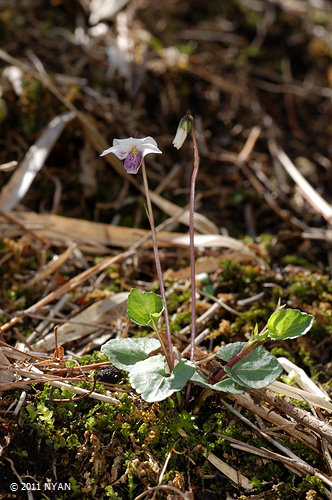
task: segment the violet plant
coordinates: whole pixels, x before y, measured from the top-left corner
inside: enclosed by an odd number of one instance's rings
[[[313,316],[294,309],[285,309],[279,304],[260,333],[256,327],[248,342],[231,343],[223,347],[216,353],[216,357],[226,363],[210,382],[204,378],[194,362],[194,353],[196,330],[196,300],[194,236],[194,207],[195,187],[199,164],[199,157],[193,118],[189,112],[180,121],[173,144],[179,150],[189,133],[193,136],[194,162],[191,183],[189,210],[190,214],[189,223],[192,301],[192,313],[190,347],[190,360],[176,356],[173,345],[164,284],[157,244],[157,239],[144,159],[147,154],[153,153],[162,154],[155,140],[151,137],[142,138],[114,139],[113,146],[104,151],[101,156],[112,153],[124,162],[124,167],[129,174],[137,174],[141,166],[155,260],[161,296],[153,292],[142,292],[134,288],[129,292],[127,315],[137,325],[150,327],[155,333],[157,338],[129,338],[111,339],[102,346],[101,350],[115,367],[128,372],[131,385],[147,402],[161,401],[180,391],[187,385],[186,401],[189,401],[191,384],[195,384],[205,389],[201,396],[199,404],[203,402],[211,390],[238,394],[243,393],[245,389],[260,389],[269,385],[281,375],[282,368],[277,359],[261,347],[266,340],[284,340],[298,337],[307,334],[313,323]],[[159,320],[164,313],[167,343],[165,344],[159,330]],[[161,349],[163,354],[152,354]]]

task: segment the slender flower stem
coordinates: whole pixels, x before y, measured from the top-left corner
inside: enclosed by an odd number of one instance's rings
[[[195,266],[195,256],[194,233],[194,213],[195,191],[196,180],[199,166],[199,155],[195,133],[194,124],[192,126],[192,133],[194,153],[194,163],[191,181],[190,201],[189,206],[190,213],[189,220],[190,249],[190,257],[191,279],[191,291],[192,309],[190,351],[190,360],[194,361],[194,353],[196,333],[196,297]]]
[[[162,273],[161,265],[159,256],[157,244],[157,238],[156,233],[153,213],[151,201],[150,197],[147,177],[144,159],[142,161],[142,170],[144,186],[147,204],[148,212],[148,216],[151,229],[152,240],[157,273],[160,286],[160,290],[163,301],[165,305],[164,312],[166,330],[168,346],[168,356],[166,356],[170,371],[173,371],[174,365],[174,356],[172,340],[171,336],[170,323],[168,313],[166,297],[165,290]]]
[[[191,127],[193,141],[194,157],[194,162],[191,180],[190,198],[189,205],[189,225],[190,247],[190,259],[191,281],[191,323],[190,353],[190,360],[194,362],[194,355],[196,332],[196,283],[195,279],[196,275],[195,268],[195,255],[194,232],[194,214],[195,192],[196,180],[199,167],[199,155],[195,132],[194,125],[192,122],[192,129]],[[189,401],[191,390],[191,383],[188,383],[184,405]]]

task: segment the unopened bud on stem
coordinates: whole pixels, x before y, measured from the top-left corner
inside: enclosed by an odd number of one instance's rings
[[[173,141],[173,144],[175,148],[180,149],[182,146],[188,134],[191,130],[193,122],[193,117],[189,111],[188,111],[184,117],[180,120],[175,137]]]

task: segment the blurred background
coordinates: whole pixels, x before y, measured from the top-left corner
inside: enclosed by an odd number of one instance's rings
[[[194,116],[201,161],[197,190],[196,210],[210,219],[223,234],[256,240],[264,233],[273,234],[281,241],[277,251],[282,251],[285,239],[289,248],[299,249],[303,232],[311,228],[325,228],[329,219],[309,203],[281,166],[273,145],[278,144],[313,188],[330,202],[332,184],[331,155],[332,39],[331,35],[332,3],[322,0],[266,0],[190,1],[162,0],[155,2],[144,0],[50,0],[1,0],[0,5],[0,129],[1,133],[0,168],[0,208],[50,213],[133,227],[148,227],[141,193],[108,162],[98,157],[103,148],[112,145],[113,138],[154,136],[163,156],[148,156],[150,187],[166,199],[181,207],[187,205],[192,164],[192,145],[189,139],[178,153],[171,145],[179,121],[189,108]],[[65,121],[56,139],[47,138],[45,159],[35,170],[23,192],[8,204],[4,202],[4,188],[32,145],[41,137],[52,120],[70,109],[85,115]],[[310,239],[310,258],[327,262],[321,239]],[[249,152],[244,164],[237,157],[249,139]],[[169,215],[156,208],[157,223]],[[92,133],[84,124],[85,117],[93,128]],[[141,184],[140,174],[134,179]]]

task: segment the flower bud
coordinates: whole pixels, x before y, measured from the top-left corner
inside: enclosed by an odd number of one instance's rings
[[[175,148],[180,149],[182,146],[188,134],[191,130],[193,122],[193,117],[189,111],[188,111],[184,117],[180,120],[175,137],[172,144],[173,144]]]

